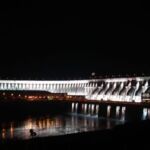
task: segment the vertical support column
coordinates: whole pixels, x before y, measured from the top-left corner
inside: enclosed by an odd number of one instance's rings
[[[126,108],[127,107],[123,106],[121,107],[120,108],[120,117],[122,121],[125,121]]]
[[[99,109],[99,105],[97,103],[96,105],[96,115],[98,115]]]
[[[29,82],[28,84],[28,90],[32,89],[31,88],[31,84]]]
[[[8,90],[8,83],[5,83],[5,89]]]
[[[121,118],[121,106],[116,106],[116,118],[119,119]]]
[[[87,104],[84,104],[84,114],[87,114]]]
[[[96,115],[96,104],[93,104],[93,115]]]
[[[143,108],[143,112],[142,119],[145,120],[148,118],[148,108]]]
[[[78,110],[78,103],[75,103],[75,111],[77,114]]]
[[[44,91],[45,85],[43,82],[41,85],[42,86],[41,90]]]
[[[59,89],[57,82],[56,85],[55,92],[58,93],[58,87]]]
[[[75,103],[72,103],[71,107],[72,105],[72,109],[71,112],[74,113],[75,111]]]
[[[35,90],[36,86],[36,84],[34,82],[32,89]]]
[[[51,91],[54,92],[54,88],[55,88],[54,84],[51,84]]]
[[[91,104],[88,104],[87,110],[87,114],[89,114],[90,116],[91,112]]]
[[[147,108],[147,118],[150,119],[150,108]]]
[[[39,89],[42,90],[42,84],[40,82],[39,87]]]
[[[16,88],[18,91],[19,87],[19,83],[18,82]]]
[[[66,86],[66,84],[60,84],[60,91],[63,93],[67,93],[65,92]]]
[[[6,91],[6,83],[4,83],[4,88]]]
[[[112,106],[108,105],[107,108],[107,118],[111,117],[111,112]]]
[[[62,83],[60,87],[60,90],[64,93],[66,93],[67,84],[66,83]]]
[[[48,90],[51,91],[51,84],[48,84]]]
[[[49,85],[50,84],[46,84],[46,90],[49,90],[49,87],[48,89]]]

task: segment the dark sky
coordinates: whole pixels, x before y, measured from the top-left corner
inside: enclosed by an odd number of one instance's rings
[[[150,74],[150,61],[148,52],[150,48],[150,40],[149,36],[150,30],[150,13],[148,10],[148,5],[139,1],[132,4],[123,2],[119,4],[112,3],[98,4],[70,4],[68,5],[63,3],[53,4],[41,2],[39,3],[33,1],[29,4],[22,0],[20,1],[12,2],[10,5],[6,4],[7,9],[0,11],[0,34],[1,38],[0,43],[1,54],[0,55],[0,78],[35,79],[56,79],[81,78],[88,77],[92,72],[96,72],[97,75],[116,75],[120,74],[122,75],[129,74],[133,75],[135,73],[140,75],[143,73]]]

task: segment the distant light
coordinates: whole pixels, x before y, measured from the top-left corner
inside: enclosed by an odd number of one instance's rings
[[[95,72],[91,72],[93,73],[90,75],[95,76]]]

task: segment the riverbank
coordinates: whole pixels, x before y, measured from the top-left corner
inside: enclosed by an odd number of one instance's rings
[[[8,140],[0,141],[0,149],[4,150],[7,149],[16,149],[27,150],[34,149],[39,150],[52,149],[64,149],[68,150],[89,149],[110,149],[120,150],[121,149],[126,150],[138,148],[143,149],[149,149],[150,147],[149,143],[150,127],[150,120],[146,120],[146,121],[127,123],[123,125],[119,125],[114,128],[110,130],[93,131],[75,134],[57,136],[53,137],[35,138],[28,140]]]

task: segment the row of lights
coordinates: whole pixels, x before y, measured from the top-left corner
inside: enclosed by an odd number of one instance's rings
[[[145,76],[145,74],[144,73],[139,75],[140,74],[133,74],[119,75],[110,75],[98,76],[94,73],[92,73],[90,77],[91,78],[96,78],[94,79],[99,78],[112,78],[125,77],[134,77],[141,76]]]
[[[34,96],[28,95],[24,95],[18,94],[20,95],[14,95],[14,93],[10,93],[10,95],[7,94],[7,96],[5,92],[3,92],[2,95],[3,96],[5,97],[10,96],[13,98],[17,98],[15,97],[19,98],[17,97],[28,99],[43,99],[48,97],[46,96]]]

